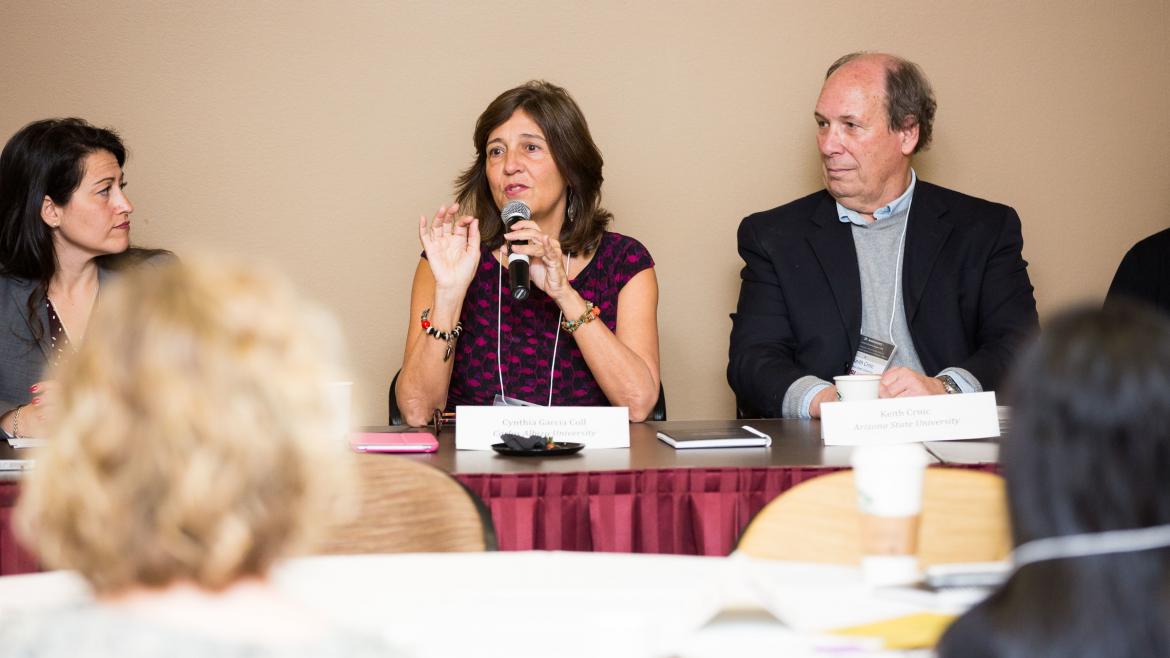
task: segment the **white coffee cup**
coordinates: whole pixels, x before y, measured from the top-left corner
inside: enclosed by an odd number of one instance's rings
[[[839,401],[857,401],[878,399],[881,375],[864,374],[866,375],[853,375],[835,376],[834,380],[837,390]]]
[[[918,532],[921,513],[924,475],[928,460],[926,452],[919,443],[860,446],[854,449],[852,457],[854,479],[861,519],[862,569],[866,582],[876,586],[903,584],[916,581],[919,577],[917,554]]]
[[[349,381],[332,381],[325,385],[325,396],[332,414],[333,423],[329,431],[329,439],[347,439],[351,429],[352,403],[352,389],[353,383]]]

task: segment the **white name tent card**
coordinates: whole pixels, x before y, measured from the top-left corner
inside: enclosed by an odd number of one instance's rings
[[[994,391],[968,394],[938,395],[844,402],[830,402],[821,405],[821,432],[825,445],[865,445],[988,438],[1000,436]]]
[[[502,434],[551,436],[556,442],[575,442],[584,444],[586,449],[599,448],[628,448],[630,444],[628,407],[592,407],[482,406],[458,406],[456,410],[456,449],[490,450],[493,443],[503,443]]]

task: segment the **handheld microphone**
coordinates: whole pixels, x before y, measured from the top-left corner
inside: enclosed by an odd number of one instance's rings
[[[512,253],[511,244],[522,245],[528,245],[528,240],[518,240],[513,243],[509,243],[508,256],[508,263],[509,281],[512,297],[517,300],[523,300],[529,297],[530,291],[530,259],[528,255]],[[531,213],[530,208],[522,201],[512,201],[505,206],[501,212],[501,219],[506,230],[510,230],[511,225],[518,221],[530,219]]]

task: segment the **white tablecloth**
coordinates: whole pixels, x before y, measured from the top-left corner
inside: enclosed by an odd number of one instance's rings
[[[726,558],[629,554],[550,552],[498,552],[474,554],[421,554],[313,557],[288,561],[274,572],[274,582],[283,591],[340,623],[376,631],[420,658],[435,656],[522,657],[575,656],[704,658],[708,656],[878,656],[874,643],[824,635],[821,631],[899,616],[926,609],[921,605],[873,593],[862,584],[858,569],[842,566],[753,560],[739,555]],[[5,612],[86,600],[90,594],[75,573],[57,572],[0,578],[0,623]]]

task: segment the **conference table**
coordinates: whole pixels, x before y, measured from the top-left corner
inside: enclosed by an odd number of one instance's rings
[[[491,513],[501,551],[553,550],[727,556],[750,519],[772,498],[805,480],[849,467],[852,447],[823,445],[818,420],[754,419],[645,422],[630,424],[630,448],[586,449],[573,455],[541,457],[510,457],[490,451],[456,450],[454,428],[439,432],[439,448],[435,453],[404,455],[450,473],[484,501]],[[656,438],[662,429],[718,430],[747,424],[774,437],[771,447],[676,450]],[[17,545],[9,521],[19,490],[19,472],[0,471],[0,576],[38,570],[36,560]],[[935,464],[990,470],[996,468],[996,443],[992,441],[926,443]],[[366,469],[392,456],[363,453]],[[0,460],[19,455],[0,442]]]

